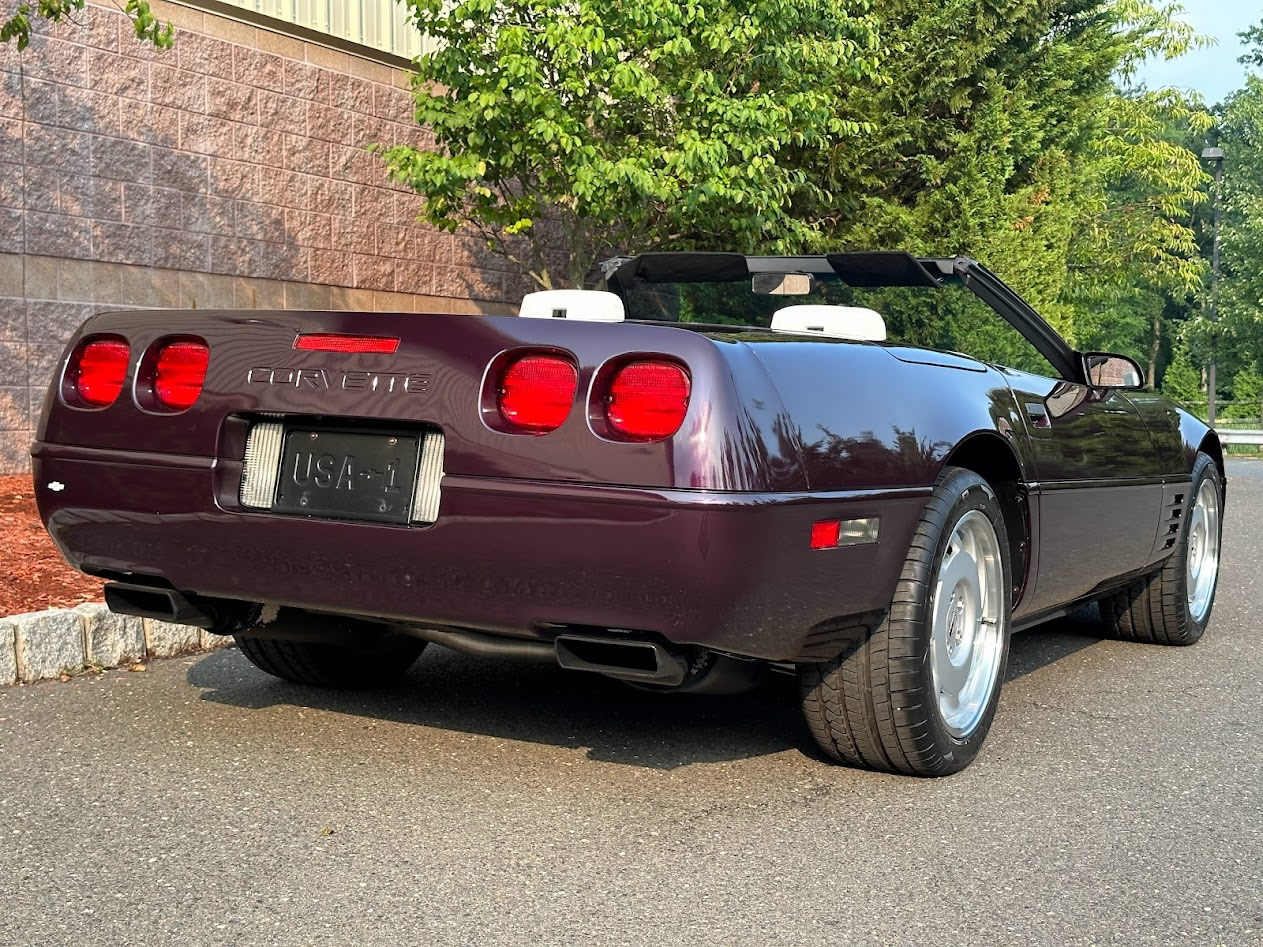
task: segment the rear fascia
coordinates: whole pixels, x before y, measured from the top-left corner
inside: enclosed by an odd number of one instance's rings
[[[558,627],[622,628],[661,635],[670,641],[777,661],[809,657],[808,647],[822,647],[817,631],[840,617],[885,609],[927,490],[776,494],[647,489],[454,476],[445,477],[439,520],[427,528],[289,517],[224,509],[211,498],[216,477],[233,477],[232,464],[154,454],[121,456],[118,452],[37,444],[34,459],[37,498],[54,541],[76,568],[125,579],[131,573],[162,580],[185,593],[428,625],[458,627],[521,637],[539,637]],[[812,522],[875,516],[883,520],[880,543],[820,551],[809,548]]]
[[[234,420],[268,413],[309,421],[327,419],[378,426],[395,422],[440,426],[446,436],[446,470],[454,475],[728,491],[781,491],[807,488],[799,455],[779,432],[788,426],[780,401],[766,374],[742,345],[667,326],[586,324],[572,321],[395,313],[171,311],[109,313],[90,318],[66,352],[84,335],[106,332],[128,338],[133,349],[132,385],[137,363],[159,339],[192,333],[206,340],[212,355],[203,393],[191,409],[174,415],[146,411],[127,393],[108,409],[85,411],[66,404],[52,387],[36,435],[41,443],[240,461],[245,445]],[[673,437],[654,443],[615,442],[595,435],[589,420],[593,382],[602,366],[633,353],[663,354],[688,366],[694,390],[683,426]],[[488,428],[480,414],[485,371],[503,353],[530,349],[559,350],[573,355],[580,372],[575,408],[560,428],[544,436],[510,434]],[[294,340],[301,332],[399,337],[399,352],[386,354],[295,351]]]

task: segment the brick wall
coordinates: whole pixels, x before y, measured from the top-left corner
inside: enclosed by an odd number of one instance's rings
[[[434,232],[415,223],[419,199],[389,182],[366,144],[425,143],[424,131],[415,124],[404,72],[378,63],[174,4],[159,4],[158,13],[177,22],[176,47],[163,53],[136,42],[129,21],[115,9],[90,5],[77,20],[37,36],[21,56],[12,44],[0,45],[0,472],[23,470],[39,402],[69,333],[93,310],[131,307],[345,308],[454,312],[501,311],[527,289],[521,277],[471,239]]]

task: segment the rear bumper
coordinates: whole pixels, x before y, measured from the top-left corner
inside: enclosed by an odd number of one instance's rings
[[[771,660],[807,660],[834,655],[852,626],[887,607],[928,490],[834,492],[826,494],[761,494],[606,487],[447,475],[443,481],[439,521],[429,528],[316,520],[245,511],[235,500],[241,465],[207,458],[111,451],[38,443],[33,448],[36,498],[50,534],[70,563],[86,571],[160,576],[184,592],[413,623],[460,627],[519,637],[549,637],[559,625],[625,629],[660,634],[668,640]],[[820,551],[809,549],[810,525],[817,520],[881,516],[878,543]]]

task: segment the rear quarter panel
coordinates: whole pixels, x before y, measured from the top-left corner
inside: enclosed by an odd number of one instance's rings
[[[974,434],[998,433],[1010,445],[1025,475],[1030,473],[1031,461],[1024,422],[1012,393],[1000,372],[972,360],[948,356],[910,362],[884,346],[839,342],[761,337],[747,342],[766,368],[783,400],[789,425],[780,435],[789,443],[800,444],[806,476],[812,491],[932,486],[952,450]]]

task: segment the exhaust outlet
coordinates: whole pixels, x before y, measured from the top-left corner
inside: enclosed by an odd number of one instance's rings
[[[254,603],[187,595],[174,589],[129,583],[112,582],[105,584],[104,595],[106,606],[114,613],[197,627],[214,634],[229,636],[254,625],[259,617],[261,606]]]
[[[111,612],[210,629],[218,623],[217,617],[189,601],[183,594],[175,590],[120,583],[107,583],[104,590],[105,603]]]
[[[689,665],[684,658],[659,643],[647,641],[622,641],[606,638],[569,635],[561,635],[555,639],[554,645],[558,664],[567,669],[592,672],[623,680],[655,684],[667,687],[679,685],[685,680]]]

